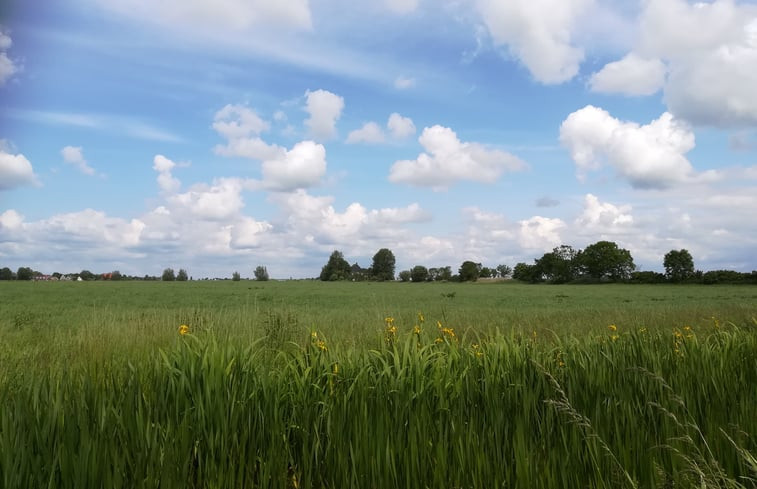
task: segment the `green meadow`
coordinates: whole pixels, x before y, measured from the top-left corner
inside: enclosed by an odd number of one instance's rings
[[[515,283],[368,283],[205,281],[169,282],[0,283],[0,487],[279,488],[402,488],[757,487],[757,290],[754,286],[530,285]]]

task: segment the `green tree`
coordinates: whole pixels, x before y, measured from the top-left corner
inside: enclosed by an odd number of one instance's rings
[[[386,248],[382,248],[373,256],[373,260],[371,268],[375,280],[384,281],[393,281],[395,278],[395,264],[396,262],[395,257],[391,250]]]
[[[630,278],[631,273],[636,269],[631,255],[629,251],[618,247],[616,243],[608,241],[600,241],[587,247],[579,253],[576,259],[581,271],[589,277],[598,280],[608,279],[614,281],[625,280]]]
[[[480,271],[480,278],[491,278],[495,272],[490,268],[488,267],[482,267]]]
[[[265,266],[257,266],[254,271],[254,274],[255,280],[260,281],[268,281],[270,277]]]
[[[497,272],[501,278],[506,278],[512,274],[512,268],[507,265],[501,264],[496,267]]]
[[[238,271],[234,271],[232,275],[232,281],[239,281],[241,280],[241,276]]]
[[[476,263],[471,261],[464,261],[461,265],[458,272],[460,281],[475,281],[479,278],[481,271],[482,267],[480,263]]]
[[[665,276],[672,282],[682,282],[694,276],[695,271],[693,258],[687,249],[683,249],[679,250],[670,250],[664,257]]]
[[[118,281],[123,280],[123,276],[120,271],[116,270],[111,273],[111,280]]]
[[[187,281],[188,279],[188,275],[186,270],[181,268],[176,276],[176,280],[179,281]]]
[[[171,268],[167,268],[163,271],[161,279],[164,281],[175,281],[176,277],[175,276],[174,270]]]
[[[412,279],[412,274],[410,270],[404,270],[399,273],[399,278],[401,282],[408,282]]]
[[[14,276],[14,275],[11,269],[7,267],[3,267],[5,268],[0,269],[0,280],[13,280]]]
[[[411,280],[414,282],[424,282],[428,280],[429,272],[425,266],[417,265],[412,268],[410,272],[411,274]]]
[[[34,276],[34,272],[31,268],[27,267],[19,267],[16,273],[16,279],[19,280],[32,280],[33,276]]]
[[[554,283],[562,283],[569,282],[575,279],[578,271],[579,265],[576,259],[578,252],[570,246],[566,245],[562,245],[559,247],[555,247],[552,252],[546,253],[536,262],[537,270],[542,274],[543,278]]]
[[[537,266],[535,265],[531,265],[521,262],[516,264],[513,270],[512,275],[513,279],[521,281],[534,283],[540,281],[542,275]]]
[[[326,265],[322,269],[320,276],[320,280],[325,281],[332,281],[345,280],[350,277],[350,264],[345,260],[341,251],[335,250],[331,255]]]
[[[96,278],[95,274],[90,271],[85,269],[86,270],[82,270],[79,274],[79,277],[83,280],[89,281],[91,280],[95,280]]]

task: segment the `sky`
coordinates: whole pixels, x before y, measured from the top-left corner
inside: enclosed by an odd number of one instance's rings
[[[491,266],[529,262],[563,243],[578,248],[607,239],[630,251],[639,269],[662,271],[664,254],[673,249],[689,249],[697,269],[756,270],[757,260],[757,0],[603,0],[77,0],[5,0],[0,8],[0,267],[28,266],[45,273],[82,271],[160,275],[164,268],[185,269],[194,277],[251,277],[256,265],[266,266],[272,278],[314,278],[335,249],[366,268],[381,247],[393,250],[399,271],[417,265],[458,268],[465,259]]]

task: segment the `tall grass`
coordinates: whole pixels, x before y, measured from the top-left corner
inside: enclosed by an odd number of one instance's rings
[[[245,342],[225,331],[191,326],[188,335],[179,335],[175,327],[161,349],[134,357],[109,356],[96,361],[27,369],[19,362],[0,368],[0,481],[2,487],[305,488],[397,488],[757,487],[754,458],[757,447],[757,325],[753,322],[658,330],[604,326],[581,334],[509,331],[461,334],[441,317],[379,322],[380,335],[373,335],[364,349],[347,345],[293,323],[291,316],[270,316],[271,328],[290,328],[296,343],[263,337]]]

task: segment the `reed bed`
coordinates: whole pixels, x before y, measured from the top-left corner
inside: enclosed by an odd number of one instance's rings
[[[187,324],[174,326],[159,348],[140,350],[140,355],[107,355],[92,361],[53,362],[27,369],[20,353],[0,368],[0,484],[6,488],[482,488],[757,487],[757,321],[732,322],[718,319],[694,327],[654,328],[607,325],[582,332],[516,331],[464,332],[444,318],[419,315],[402,319],[383,318],[365,348],[334,341],[320,329],[297,326],[286,316],[272,316],[268,333],[246,340],[223,329]]]

